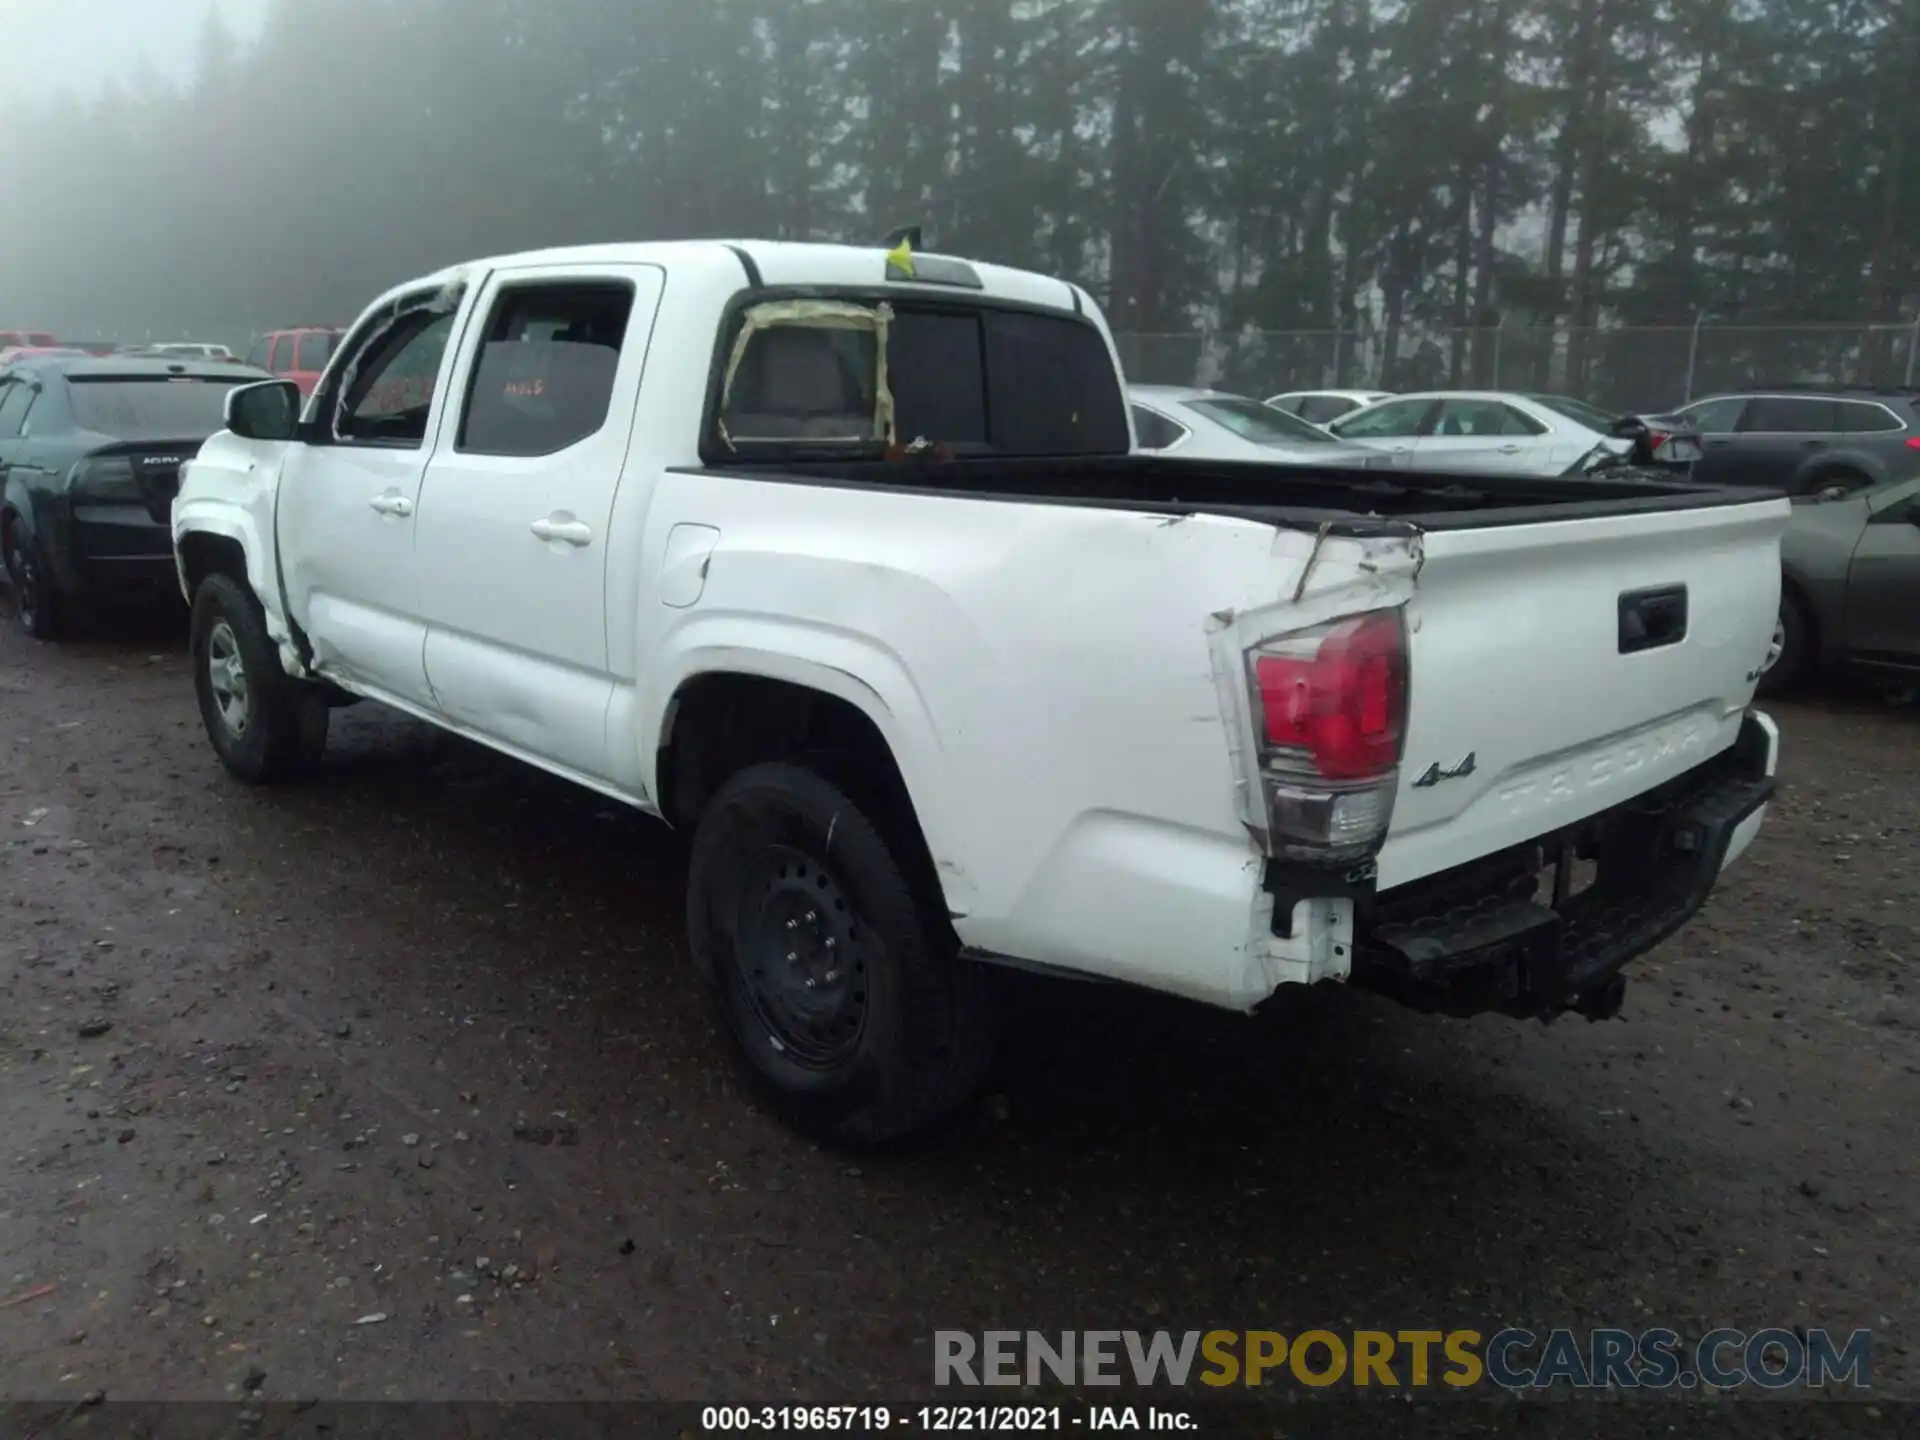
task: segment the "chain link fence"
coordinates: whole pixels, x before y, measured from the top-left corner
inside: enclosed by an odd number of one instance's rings
[[[1783,326],[1571,327],[1508,326],[1462,329],[1407,325],[1391,336],[1379,331],[1267,331],[1124,334],[1115,337],[1128,378],[1137,383],[1207,386],[1262,398],[1297,388],[1373,388],[1398,391],[1469,388],[1545,391],[1579,397],[1609,410],[1663,411],[1716,391],[1779,384],[1913,385],[1919,379],[1914,325],[1816,324]]]

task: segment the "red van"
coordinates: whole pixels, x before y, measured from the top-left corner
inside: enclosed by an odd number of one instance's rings
[[[320,327],[296,327],[263,334],[256,340],[246,359],[247,364],[294,382],[303,396],[311,393],[343,333],[338,328]]]
[[[52,333],[37,331],[0,329],[0,349],[16,348],[54,348],[60,343]]]

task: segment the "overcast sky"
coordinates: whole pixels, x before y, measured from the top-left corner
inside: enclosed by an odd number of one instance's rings
[[[217,3],[236,36],[252,39],[271,0],[0,0],[0,93],[11,95],[65,84],[77,94],[93,95],[106,80],[133,74],[143,53],[157,74],[174,83],[191,80],[198,31],[208,9]]]

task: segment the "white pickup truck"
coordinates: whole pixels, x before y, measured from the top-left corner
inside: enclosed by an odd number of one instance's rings
[[[1682,926],[1759,828],[1774,781],[1777,729],[1749,706],[1777,615],[1784,500],[1646,481],[1377,473],[1176,460],[1136,452],[1114,345],[1096,305],[1072,284],[962,260],[849,247],[719,242],[598,246],[478,261],[390,290],[354,324],[305,405],[286,381],[235,390],[227,425],[188,466],[172,519],[205,728],[227,769],[252,783],[297,773],[320,754],[330,707],[371,698],[597,790],[691,832],[689,945],[752,1074],[790,1115],[843,1141],[881,1141],[932,1122],[978,1083],[991,1047],[983,961],[1120,982],[1244,1011],[1291,985],[1347,980],[1433,1013],[1606,1017],[1620,1008],[1623,965]]]

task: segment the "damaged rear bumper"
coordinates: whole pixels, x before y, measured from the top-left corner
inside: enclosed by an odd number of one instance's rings
[[[1358,907],[1351,981],[1424,1011],[1461,1016],[1488,1013],[1546,1019],[1570,1010],[1598,1020],[1618,1012],[1624,988],[1623,966],[1676,932],[1701,908],[1723,867],[1751,842],[1776,783],[1777,728],[1763,715],[1749,712],[1734,746],[1669,783],[1569,829],[1366,899]]]

